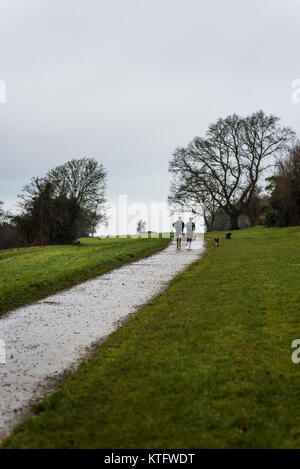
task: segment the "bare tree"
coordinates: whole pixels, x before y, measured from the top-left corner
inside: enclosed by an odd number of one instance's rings
[[[1,222],[3,215],[4,217],[4,212],[2,208],[3,202],[4,201],[0,201],[0,220]]]
[[[57,167],[49,171],[46,177],[49,180],[54,182],[56,186],[56,190],[61,194],[58,195],[64,195],[69,198],[76,201],[80,207],[92,210],[98,207],[105,202],[105,195],[107,174],[104,166],[93,158],[83,158],[81,159],[73,159],[64,164]]]
[[[0,249],[7,249],[17,247],[17,236],[16,229],[12,222],[12,216],[9,211],[4,211],[2,207],[3,203],[4,202],[0,201]]]
[[[271,220],[271,224],[276,224],[279,226],[300,225],[300,143],[298,142],[286,158],[280,160],[277,164],[275,173],[272,177],[266,178],[269,185],[265,188],[270,194],[269,204],[270,203],[266,221]]]
[[[140,234],[145,231],[146,226],[146,222],[141,219],[140,219],[137,224],[137,233]]]
[[[219,208],[215,201],[204,187],[197,183],[191,174],[187,172],[182,173],[176,171],[173,175],[173,180],[171,184],[170,193],[168,200],[169,203],[172,207],[173,211],[179,211],[190,212],[194,214],[203,216],[207,231],[212,231],[213,227]]]
[[[78,160],[74,159],[49,171],[45,177],[38,177],[32,178],[30,183],[24,187],[20,196],[22,211],[22,215],[15,218],[20,236],[25,244],[43,244],[61,242],[70,242],[77,237],[94,235],[100,221],[106,220],[105,207],[106,172],[102,164],[91,158],[84,158]]]
[[[106,213],[103,210],[103,206],[99,207],[98,206],[93,210],[88,212],[87,217],[88,215],[88,220],[89,234],[93,237],[95,236],[97,229],[97,228],[100,223],[104,224],[108,221]]]
[[[280,127],[278,118],[272,115],[266,116],[262,110],[245,118],[239,116],[235,114],[210,125],[205,138],[196,137],[186,148],[176,148],[168,169],[173,176],[173,184],[171,188],[171,199],[182,198],[201,201],[206,211],[211,219],[220,210],[228,214],[231,221],[231,229],[238,229],[238,218],[248,206],[255,192],[261,174],[269,167],[274,164],[275,159],[288,149],[296,136],[289,127]]]
[[[4,204],[4,202],[2,201],[0,201],[0,224],[10,223],[12,216],[10,211],[4,211],[2,207]]]
[[[100,222],[106,221],[105,193],[107,185],[107,174],[103,165],[93,158],[82,158],[80,159],[74,159],[49,171],[46,178],[55,183],[57,195],[61,196],[65,196],[71,200],[75,200],[80,208],[79,229],[82,235],[94,235]]]

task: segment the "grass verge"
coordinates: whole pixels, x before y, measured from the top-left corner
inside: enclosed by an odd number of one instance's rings
[[[291,342],[300,337],[299,283],[300,279],[300,227],[285,229],[272,229],[258,228],[234,233],[231,241],[224,241],[224,233],[220,233],[221,245],[218,249],[208,240],[208,252],[202,260],[192,265],[186,273],[175,278],[166,292],[152,301],[127,323],[109,337],[90,360],[80,366],[78,371],[68,377],[59,390],[36,407],[34,416],[21,425],[4,443],[3,448],[300,448],[300,366],[291,362]]]
[[[99,239],[83,238],[78,246],[72,245],[50,246],[43,247],[25,248],[0,251],[0,291],[0,314],[29,303],[40,299],[81,282],[105,273],[120,266],[150,255],[166,247],[171,239],[161,238],[115,238]]]

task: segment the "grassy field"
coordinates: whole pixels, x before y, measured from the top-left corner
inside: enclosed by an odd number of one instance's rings
[[[0,314],[22,305],[37,300],[88,279],[104,273],[125,264],[147,256],[165,247],[169,243],[170,239],[118,238],[97,239],[86,238],[81,240],[81,244],[77,246],[69,245],[26,248],[0,251],[0,286]]]
[[[221,245],[217,249],[209,239],[207,253],[203,259],[190,267],[186,273],[174,279],[167,291],[148,304],[132,319],[109,337],[89,361],[82,364],[77,372],[69,376],[58,391],[36,407],[34,416],[23,424],[4,444],[4,448],[300,448],[300,366],[291,362],[291,342],[300,337],[300,227],[284,229],[267,229],[262,227],[233,233],[232,241],[224,241],[224,233],[220,233]]]

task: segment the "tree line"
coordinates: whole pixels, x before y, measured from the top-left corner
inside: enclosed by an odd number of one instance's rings
[[[276,166],[276,170],[273,176],[266,179],[269,183],[266,189],[269,193],[269,209],[266,214],[265,219],[265,223],[269,226],[281,226],[300,225],[300,145],[298,142],[290,151],[286,157],[278,162]]]
[[[29,246],[55,244],[66,244],[71,243],[80,237],[94,235],[96,231],[98,224],[106,219],[105,210],[105,197],[107,174],[103,165],[92,158],[84,158],[80,159],[74,159],[49,171],[44,177],[33,177],[29,184],[25,185],[19,197],[20,201],[21,213],[13,216],[8,213],[4,213],[0,204],[0,248],[6,248],[20,246]]]
[[[195,206],[201,206],[207,230],[220,229],[217,222],[227,217],[230,222],[230,229],[238,229],[241,215],[247,216],[252,226],[259,224],[270,226],[300,225],[300,144],[296,139],[295,132],[289,127],[282,126],[278,117],[259,111],[243,118],[235,113],[210,125],[204,138],[196,137],[185,147],[179,147],[175,150],[169,163],[169,171],[172,177],[169,199],[170,205],[174,208],[188,210],[195,213]],[[105,196],[107,181],[107,174],[103,165],[92,158],[82,158],[69,161],[52,169],[43,177],[34,177],[23,189],[19,196],[21,213],[15,216],[4,212],[0,201],[0,249],[12,247],[71,243],[80,237],[93,236],[99,223],[106,220],[105,205]],[[138,233],[144,229],[140,221],[137,228]]]

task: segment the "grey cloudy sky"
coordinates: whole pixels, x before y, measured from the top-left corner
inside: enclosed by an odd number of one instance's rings
[[[0,180],[0,198],[10,207],[22,187],[32,176],[42,175],[49,169],[74,157],[92,156],[104,163],[109,173],[109,196],[114,197],[120,193],[129,195],[132,202],[165,201],[168,193],[168,159],[176,146],[185,144],[196,135],[203,135],[210,122],[234,112],[247,114],[260,109],[279,115],[285,125],[291,125],[299,134],[300,105],[291,103],[291,82],[300,76],[300,0],[40,0],[0,0],[0,77],[7,82],[7,104],[0,104],[0,145],[1,151]]]

